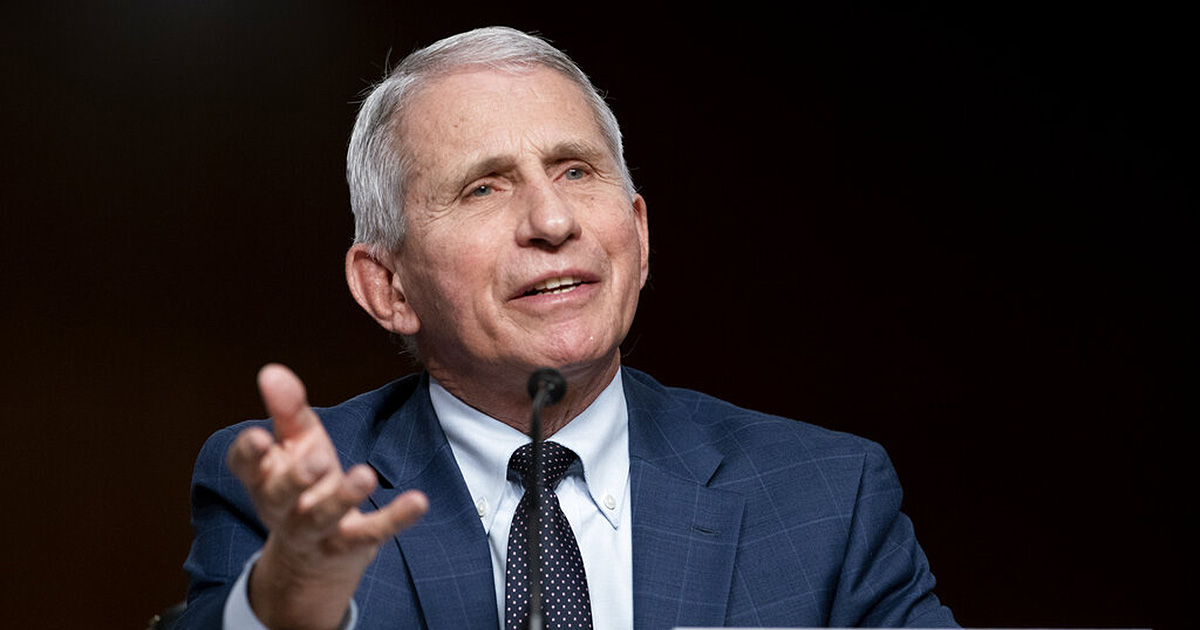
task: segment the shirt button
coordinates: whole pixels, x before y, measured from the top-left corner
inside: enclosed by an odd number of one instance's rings
[[[603,500],[604,505],[610,510],[615,509],[616,505],[616,501],[614,497],[610,494],[606,494]]]
[[[488,503],[486,497],[481,497],[476,503],[477,514],[481,517],[485,516],[487,512],[488,507]]]

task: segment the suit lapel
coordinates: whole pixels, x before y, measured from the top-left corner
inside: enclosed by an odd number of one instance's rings
[[[736,493],[706,487],[723,459],[694,421],[692,410],[680,407],[645,375],[626,370],[623,378],[629,410],[630,432],[630,468],[632,493],[634,627],[723,626],[740,530],[744,499]]]
[[[376,508],[385,505],[403,491],[414,488],[423,491],[430,499],[430,510],[420,521],[395,538],[415,587],[423,615],[430,630],[472,628],[497,628],[498,622],[489,545],[465,483],[429,400],[428,376],[424,376],[411,397],[385,425],[367,460],[380,476],[380,487],[370,498]]]
[[[691,410],[679,406],[649,377],[627,369],[623,378],[629,408],[634,610],[634,628],[724,625],[744,503],[740,495],[707,486],[723,459],[700,429]],[[409,488],[421,489],[430,498],[430,510],[422,520],[396,537],[399,551],[415,586],[423,616],[430,630],[499,627],[489,548],[467,488],[429,401],[427,376],[422,378],[408,400],[385,422],[366,460],[379,474],[380,487],[369,500],[378,509]]]

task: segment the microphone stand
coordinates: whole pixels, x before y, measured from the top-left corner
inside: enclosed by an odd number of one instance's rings
[[[544,407],[557,403],[565,396],[566,380],[558,371],[551,368],[540,368],[532,374],[528,383],[528,391],[533,401],[529,434],[532,441],[532,461],[531,472],[523,481],[526,493],[533,492],[532,497],[535,502],[534,511],[530,516],[530,534],[527,540],[531,585],[528,624],[528,630],[544,630],[545,626],[541,598],[541,518],[544,509],[541,490],[542,464],[541,414]]]

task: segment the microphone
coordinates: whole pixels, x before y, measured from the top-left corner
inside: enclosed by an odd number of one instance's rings
[[[544,508],[541,501],[542,495],[538,487],[541,483],[542,473],[541,446],[541,413],[544,407],[552,405],[562,400],[566,390],[566,381],[560,372],[552,368],[539,368],[532,373],[528,382],[528,392],[532,400],[531,418],[529,434],[532,441],[532,453],[533,463],[531,473],[524,481],[525,491],[534,493],[536,513],[530,515],[531,532],[527,541],[531,583],[528,624],[529,630],[544,630],[545,623],[542,613],[540,580],[541,570],[541,519]]]
[[[560,372],[552,368],[539,368],[532,373],[529,379],[527,389],[530,396],[534,401],[534,411],[540,414],[541,406],[549,406],[561,401],[565,394],[566,386],[566,381]],[[545,397],[542,401],[543,405],[539,406],[538,393],[543,393]]]

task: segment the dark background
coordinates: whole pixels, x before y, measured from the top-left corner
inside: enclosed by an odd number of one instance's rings
[[[31,2],[6,4],[0,16],[3,391],[0,484],[2,503],[0,602],[5,627],[132,628],[185,593],[182,565],[190,541],[187,496],[192,459],[210,431],[261,412],[252,377],[261,363],[283,360],[306,379],[314,404],[332,404],[413,369],[347,294],[340,269],[353,226],[341,169],[358,93],[405,53],[461,29],[495,23],[540,31],[573,56],[610,97],[627,136],[627,158],[650,208],[653,274],[627,345],[627,362],[670,384],[700,389],[741,404],[864,435],[887,446],[907,490],[905,505],[940,582],[938,593],[965,626],[1182,627],[1196,593],[1193,533],[1181,514],[1195,499],[1183,426],[1195,394],[1192,253],[1195,241],[1195,45],[1184,16],[1159,9],[1094,5],[816,4],[766,11],[742,4],[661,9],[580,3],[518,8],[453,4],[147,0],[86,3],[69,10]]]

